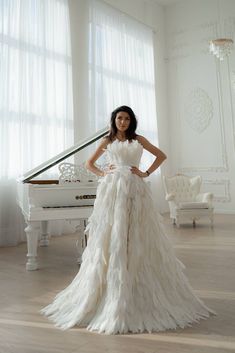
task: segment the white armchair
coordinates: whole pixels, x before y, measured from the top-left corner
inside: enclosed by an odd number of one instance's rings
[[[163,181],[166,193],[166,200],[168,201],[170,210],[170,216],[173,220],[174,224],[178,226],[187,220],[191,220],[193,223],[194,228],[197,220],[204,216],[209,217],[211,222],[211,226],[213,226],[213,204],[212,206],[213,194],[211,193],[200,193],[200,191],[202,180],[200,176],[190,177],[181,174],[177,174],[176,176],[170,177],[163,176]]]

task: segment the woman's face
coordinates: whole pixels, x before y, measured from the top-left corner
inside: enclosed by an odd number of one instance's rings
[[[119,112],[118,112],[115,119],[115,123],[118,131],[123,132],[127,131],[129,127],[130,123],[130,119],[131,121],[129,114],[123,111]]]

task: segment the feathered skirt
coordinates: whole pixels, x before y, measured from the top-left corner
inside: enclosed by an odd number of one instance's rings
[[[88,244],[83,254],[81,266],[78,273],[70,285],[58,294],[50,305],[40,311],[47,316],[61,329],[67,329],[76,325],[86,327],[90,330],[112,334],[134,332],[153,332],[186,327],[207,317],[214,312],[207,307],[194,293],[188,281],[183,272],[183,264],[176,258],[172,245],[164,233],[151,197],[151,192],[147,182],[135,175],[131,174],[129,168],[123,167],[102,178],[98,187],[94,209],[87,226]]]

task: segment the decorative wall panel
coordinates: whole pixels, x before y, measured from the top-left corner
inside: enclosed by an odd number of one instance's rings
[[[169,112],[170,118],[172,154],[172,174],[179,172],[191,175],[200,174],[203,178],[203,191],[213,191],[216,210],[229,211],[235,210],[235,79],[235,50],[230,54],[229,58],[220,63],[209,51],[209,41],[218,37],[221,32],[221,27],[225,31],[222,33],[235,41],[235,17],[230,15],[235,13],[235,2],[230,0],[223,0],[223,11],[218,24],[218,13],[210,0],[196,0],[188,2],[182,2],[181,7],[167,8],[167,26],[168,30],[167,37],[168,46],[167,54],[168,74],[169,79],[168,84]]]
[[[173,90],[172,95],[174,96],[174,90],[177,98],[173,101],[177,104],[173,109],[178,112],[174,116],[173,129],[177,137],[172,139],[179,150],[177,157],[178,163],[178,171],[183,172],[228,172],[228,165],[225,140],[224,121],[224,105],[222,92],[221,71],[220,64],[209,53],[208,45],[209,39],[213,36],[215,23],[206,23],[203,25],[195,26],[189,30],[183,30],[176,32],[172,35],[172,46],[169,51],[169,66],[174,76],[171,79]],[[176,70],[172,70],[173,66]],[[199,152],[203,149],[203,153]]]
[[[214,195],[214,202],[216,202],[227,203],[231,201],[230,185],[230,181],[227,179],[222,179],[218,180],[206,179],[208,180],[203,180],[202,189],[203,192],[212,192]]]

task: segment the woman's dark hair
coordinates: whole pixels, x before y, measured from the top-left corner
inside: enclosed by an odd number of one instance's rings
[[[107,134],[107,138],[111,141],[113,141],[115,138],[117,133],[117,129],[115,121],[116,117],[119,112],[127,112],[130,117],[130,124],[128,128],[125,132],[126,137],[129,141],[136,138],[137,134],[135,133],[137,126],[137,120],[135,115],[133,111],[130,107],[124,105],[117,108],[111,113],[110,125],[110,131],[108,136]]]

